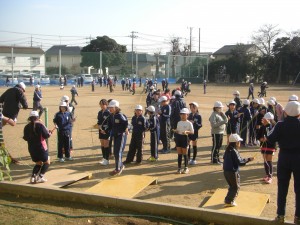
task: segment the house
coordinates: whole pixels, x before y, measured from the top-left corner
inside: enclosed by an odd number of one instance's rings
[[[259,56],[262,54],[261,50],[254,44],[247,44],[243,45],[239,44],[237,45],[226,45],[221,48],[215,52],[213,54],[214,59],[217,60],[222,60],[230,58],[232,55],[232,51],[239,47],[243,47],[247,53],[252,54]]]
[[[37,47],[30,47],[8,46],[0,46],[0,72],[9,74],[13,72],[14,74],[29,73],[41,74],[41,75],[45,74],[45,53],[41,48]]]
[[[81,60],[81,56],[80,51],[81,53],[81,47],[77,46],[57,45],[55,45],[48,49],[45,54],[46,56],[46,68],[54,67],[58,68],[60,65],[59,52],[61,49],[61,66],[66,68],[67,72],[67,73],[76,74],[81,73],[82,69],[80,66]]]

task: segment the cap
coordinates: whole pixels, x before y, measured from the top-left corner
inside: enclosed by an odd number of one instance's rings
[[[188,82],[188,84],[191,84],[191,82]]]
[[[222,103],[223,102],[217,101],[214,103],[214,107],[224,107]]]
[[[255,103],[260,104],[260,103],[259,99],[253,99],[252,102]]]
[[[198,103],[194,102],[190,102],[192,103],[189,103],[189,105],[196,105],[194,106],[199,107]]]
[[[67,95],[63,95],[65,96],[62,96],[61,101],[69,101],[69,97]]]
[[[240,95],[240,92],[237,90],[233,92],[233,95]]]
[[[135,110],[143,110],[143,107],[140,105],[136,105]]]
[[[253,86],[253,83],[250,83],[251,86]]]
[[[169,99],[165,96],[161,96],[158,101],[158,102],[167,101]]]
[[[20,81],[19,85],[25,92],[26,86],[22,81],[21,83]]]
[[[271,97],[270,100],[273,100],[275,102],[278,100],[274,97]]]
[[[228,104],[228,105],[232,104],[236,105],[236,102],[233,100],[231,100]]]
[[[265,105],[265,101],[264,98],[259,98],[259,104],[264,105]]]
[[[59,106],[62,107],[67,107],[67,103],[63,101],[61,102],[60,102]]]
[[[41,86],[40,85],[36,85],[35,88],[40,88]]]
[[[271,105],[274,106],[275,105],[275,101],[270,99],[267,103],[269,104],[267,105]]]
[[[189,114],[190,112],[188,108],[183,108],[180,110],[180,114]]]
[[[150,90],[153,90],[154,88],[154,86],[150,86]]]
[[[39,115],[38,111],[31,111],[29,115],[29,117],[39,117]]]
[[[203,81],[206,82],[206,80]]]
[[[264,117],[266,119],[270,120],[274,120],[274,115],[270,112],[269,112],[265,114]]]
[[[231,134],[229,137],[229,142],[236,142],[243,141],[243,139],[237,134]]]
[[[151,112],[155,112],[155,107],[153,106],[148,106],[150,107],[146,108],[147,111]]]
[[[289,102],[288,102],[284,109],[284,110],[288,116],[296,116],[300,115],[300,103],[296,101],[291,101]]]
[[[119,107],[119,102],[116,100],[111,100],[109,103],[108,107]]]
[[[289,101],[298,101],[298,96],[293,94],[294,95],[289,96]]]
[[[250,101],[248,99],[244,99],[246,100],[243,100],[243,105],[250,105]]]
[[[75,88],[77,86],[74,85],[71,87]]]
[[[182,94],[182,92],[178,90],[177,89],[174,93],[175,97],[176,95],[181,96]]]
[[[175,99],[175,96],[171,96],[171,99]]]

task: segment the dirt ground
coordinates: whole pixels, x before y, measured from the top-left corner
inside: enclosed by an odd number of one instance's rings
[[[226,188],[227,184],[224,178],[221,166],[210,164],[210,152],[212,144],[210,133],[210,127],[208,119],[212,111],[213,103],[218,100],[224,103],[232,101],[232,91],[240,90],[242,99],[248,95],[248,85],[234,85],[222,86],[208,83],[206,96],[203,92],[202,84],[191,85],[192,92],[184,99],[188,103],[195,101],[199,103],[199,110],[203,120],[203,126],[199,132],[197,165],[190,167],[190,174],[176,174],[177,166],[177,155],[175,151],[169,154],[160,155],[158,162],[151,163],[146,160],[150,155],[149,132],[146,136],[146,143],[144,147],[144,162],[140,165],[131,164],[123,171],[123,175],[140,174],[158,177],[158,184],[149,186],[137,195],[136,199],[158,202],[168,203],[187,206],[200,207],[207,201],[217,188]],[[49,139],[49,146],[52,163],[50,169],[66,168],[93,173],[93,179],[86,181],[81,181],[69,186],[71,190],[83,191],[109,176],[108,172],[114,169],[114,161],[107,167],[100,166],[99,162],[101,158],[100,144],[97,130],[91,128],[97,121],[97,114],[99,110],[99,100],[103,98],[110,98],[118,100],[123,113],[129,117],[133,115],[134,105],[139,104],[145,105],[146,94],[141,94],[142,89],[138,88],[135,96],[128,92],[123,92],[119,84],[112,94],[107,88],[97,86],[94,93],[89,85],[78,89],[79,96],[77,98],[79,104],[75,107],[76,120],[73,130],[74,162],[59,163],[56,158],[56,134]],[[264,175],[263,161],[258,148],[241,148],[241,155],[245,157],[255,157],[255,161],[250,163],[245,167],[241,168],[241,190],[253,192],[266,193],[271,195],[271,201],[266,206],[261,216],[265,217],[274,218],[276,214],[276,205],[277,187],[276,172],[277,152],[274,158],[274,176],[273,183],[268,185],[261,182]],[[28,154],[26,142],[21,137],[30,110],[22,110],[19,115],[17,127],[5,126],[3,130],[6,146],[12,155],[20,160],[21,165],[11,165],[13,182],[29,178],[33,165]],[[52,118],[58,110],[58,106],[61,96],[70,94],[70,86],[60,91],[58,87],[42,87],[43,93],[42,105],[49,109],[49,129],[53,128]],[[289,95],[294,94],[300,95],[300,88],[288,86],[276,86],[270,85],[266,99],[274,95],[282,105],[286,104]],[[290,186],[287,204],[287,219],[292,220],[294,213],[293,179]],[[34,87],[27,87],[26,94],[29,104],[32,105]],[[4,207],[0,207],[1,215],[10,214],[11,209]],[[129,134],[123,158],[127,153],[130,140]],[[73,210],[69,204],[60,210],[64,210]],[[7,88],[1,87],[0,93],[4,92]],[[0,196],[0,203],[4,201],[4,196]],[[178,85],[170,85],[172,89]],[[224,145],[220,153],[224,153]],[[259,89],[257,84],[255,92]],[[175,143],[171,142],[173,148]],[[57,208],[52,205],[53,210]]]

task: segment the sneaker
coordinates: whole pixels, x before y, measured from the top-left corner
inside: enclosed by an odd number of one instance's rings
[[[237,205],[235,201],[230,202],[232,203],[225,203],[225,207],[236,207]]]
[[[177,174],[181,174],[182,172],[181,168],[178,168],[177,173]]]
[[[64,158],[60,158],[57,160],[61,163],[64,163],[65,161],[65,159]]]
[[[119,171],[117,172],[119,172],[118,175],[120,175],[125,168],[125,167],[126,166],[122,165]]]
[[[182,173],[184,174],[188,174],[189,172],[189,171],[188,167],[185,167]]]
[[[262,178],[263,181],[266,181],[268,178],[268,176],[264,176],[266,177]]]
[[[36,178],[36,176],[32,176],[30,179],[30,183],[32,184],[36,183],[37,176]]]
[[[109,160],[104,159],[99,163],[103,166],[109,165]]]
[[[265,180],[265,183],[270,184],[272,183],[272,179],[273,178],[269,177]]]
[[[170,150],[164,150],[163,149],[162,154],[166,154],[170,153]]]
[[[285,216],[279,215],[278,214],[276,218],[275,216],[275,221],[279,223],[284,223],[285,221]]]
[[[71,157],[67,158],[66,156],[65,161],[74,161],[74,158]]]
[[[41,177],[39,175],[36,182],[39,183],[43,183],[47,182],[47,179],[45,177]]]
[[[124,164],[131,164],[131,162],[125,160],[123,163]]]
[[[196,165],[197,163],[197,161],[195,160],[190,160],[189,163],[191,165]]]
[[[109,171],[109,175],[114,176],[119,174],[118,170],[114,169],[116,170],[114,170],[110,172]]]
[[[154,157],[153,158],[152,156],[148,158],[147,161],[153,161]]]
[[[158,160],[158,158],[152,157],[151,156],[148,160],[148,161],[153,162],[159,161]]]

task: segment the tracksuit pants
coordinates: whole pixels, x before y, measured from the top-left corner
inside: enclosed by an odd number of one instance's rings
[[[62,151],[63,147],[65,152],[65,157],[69,158],[70,156],[70,131],[58,131],[58,155],[57,153],[58,158],[63,158],[63,149]]]
[[[225,198],[225,203],[229,204],[234,201],[238,194],[238,192],[240,188],[240,176],[238,172],[230,171],[224,171],[224,176],[229,186],[227,194]]]
[[[151,156],[155,158],[156,159],[158,159],[158,150],[159,136],[158,131],[151,131],[150,134],[150,142],[151,152]]]
[[[170,123],[168,122],[161,122],[160,125],[160,140],[162,141],[163,149],[164,150],[170,150]]]
[[[223,134],[212,134],[212,138],[213,144],[211,152],[211,160],[213,163],[217,163],[219,160],[220,162],[219,157],[219,153],[221,146],[222,148],[223,138]]]
[[[242,121],[241,124],[240,131],[241,137],[243,140],[242,142],[241,140],[241,144],[245,145],[247,137],[248,126],[248,122],[246,121]]]
[[[116,136],[114,136],[114,150],[115,164],[115,168],[116,170],[120,170],[121,169],[123,165],[122,160],[122,155],[125,148],[127,137],[127,136],[124,132],[123,134]]]
[[[139,163],[142,161],[143,155],[143,148],[144,132],[136,134],[137,133],[132,133],[132,136],[131,141],[129,146],[129,150],[126,158],[126,162],[133,162],[135,154],[136,154],[136,162]]]

